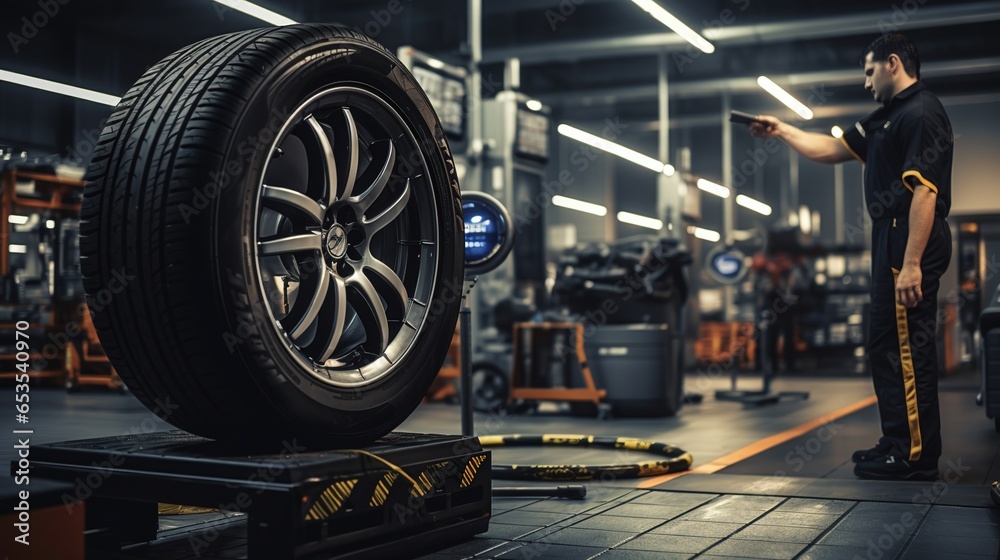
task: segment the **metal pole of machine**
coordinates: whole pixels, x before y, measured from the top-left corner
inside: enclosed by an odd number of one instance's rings
[[[485,167],[482,134],[481,83],[480,65],[482,57],[482,0],[468,0],[468,38],[470,50],[469,113],[470,156],[467,177],[475,182],[476,190],[483,190],[484,168]],[[460,314],[460,362],[461,413],[462,435],[467,436],[475,435],[473,419],[471,371],[470,363],[472,350],[471,335],[471,294],[464,292]]]
[[[725,186],[731,189],[733,184],[732,161],[732,127],[729,121],[729,116],[731,109],[731,93],[727,91],[723,93],[721,122],[722,130],[722,179]],[[734,202],[735,192],[723,200],[723,226],[721,234],[721,242],[726,244],[734,229]],[[723,313],[726,320],[731,320],[734,315],[734,286],[727,285],[723,287],[724,298],[723,303]]]
[[[482,75],[479,70],[479,66],[483,59],[483,0],[469,0],[469,97],[468,102],[469,128],[468,169],[465,174],[465,180],[461,190],[483,191],[483,131],[483,96]]]
[[[682,211],[679,192],[671,178],[661,173],[657,178],[657,207],[659,215],[667,229],[667,236],[676,239],[679,235],[680,216]],[[659,147],[658,156],[661,162],[666,163],[670,161],[669,152],[669,92],[668,69],[668,53],[664,50],[659,52],[658,61],[658,101],[659,129],[658,133]],[[677,228],[673,221],[677,221]]]

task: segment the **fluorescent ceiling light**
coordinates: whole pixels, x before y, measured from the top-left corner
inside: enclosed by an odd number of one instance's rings
[[[426,58],[426,63],[433,68],[438,69],[444,69],[445,65],[442,61],[432,58]]]
[[[9,244],[9,252],[12,254],[26,254],[27,250],[27,246],[19,244]]]
[[[652,0],[632,0],[635,4],[647,12],[653,17],[665,25],[697,48],[706,53],[713,53],[715,49],[711,43]]]
[[[722,198],[728,198],[730,195],[730,189],[724,186],[712,182],[705,179],[698,179],[697,183],[697,187],[701,190]]]
[[[560,124],[557,129],[559,133],[563,135],[598,149],[611,153],[656,172],[664,172],[664,164],[652,158],[620,145],[571,126],[564,124]]]
[[[0,80],[42,90],[116,107],[121,98],[90,90],[42,79],[0,69]]]
[[[8,216],[8,223],[16,225],[22,225],[26,224],[29,220],[28,216],[12,214]]]
[[[843,135],[843,130],[838,126],[833,126],[831,129],[831,135],[836,138],[841,138]]]
[[[47,220],[46,223],[46,228],[49,229],[54,229],[55,227],[55,221],[53,220]]]
[[[799,225],[802,232],[807,235],[811,234],[812,226],[811,213],[807,206],[800,206],[799,211]]]
[[[757,81],[758,85],[780,101],[804,119],[808,120],[813,118],[813,112],[789,93],[765,76],[760,76]]]
[[[658,230],[662,229],[663,225],[662,221],[658,219],[643,216],[623,211],[617,213],[617,219],[622,222],[651,229]]]
[[[214,0],[215,2],[277,26],[296,24],[296,21],[269,10],[245,0]]]
[[[599,216],[605,216],[608,210],[603,206],[559,195],[552,197],[552,203],[557,206],[591,214]]]
[[[693,233],[695,237],[708,241],[713,242],[718,242],[721,238],[719,232],[698,227],[695,227]]]
[[[747,196],[741,194],[736,196],[735,201],[737,204],[766,216],[771,215],[772,209],[770,206],[764,203]]]
[[[526,105],[529,110],[536,111],[540,111],[543,107],[542,103],[538,100],[533,99],[526,101]]]

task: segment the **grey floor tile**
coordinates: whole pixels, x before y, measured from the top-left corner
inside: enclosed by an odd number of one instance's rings
[[[776,508],[776,511],[786,511],[806,513],[831,514],[842,514],[848,511],[856,502],[845,500],[831,500],[799,498],[791,498]]]
[[[732,523],[701,521],[690,521],[679,519],[669,522],[659,527],[652,529],[650,533],[661,534],[666,534],[688,536],[711,537],[726,537],[745,526],[740,523]]]
[[[961,554],[974,555],[981,555],[991,553],[995,555],[1000,547],[1000,539],[987,538],[950,537],[946,539],[935,536],[918,536],[908,545],[906,550],[936,552],[941,555]]]
[[[653,504],[674,507],[682,507],[693,508],[717,498],[718,494],[709,494],[678,492],[659,491],[652,491],[629,502],[632,503]]]
[[[498,546],[508,543],[507,539],[483,538],[474,538],[470,540],[438,551],[443,554],[470,556],[494,549]]]
[[[995,509],[959,507],[949,506],[934,506],[927,516],[927,521],[940,522],[944,521],[951,522],[992,523],[995,524],[1000,523],[1000,512]]]
[[[554,524],[572,516],[568,514],[547,512],[540,512],[516,510],[514,511],[506,512],[492,517],[491,523],[526,525],[534,527],[539,527]]]
[[[914,516],[909,512],[900,514],[886,514],[856,513],[852,511],[837,523],[836,528],[841,530],[858,531],[880,531],[894,534],[904,531],[909,534],[915,531],[921,518]]]
[[[664,552],[696,553],[701,552],[717,543],[719,539],[712,537],[693,537],[647,533],[617,547],[617,549],[630,550],[640,550]]]
[[[788,512],[775,511],[766,514],[755,522],[755,524],[821,528],[825,529],[837,521],[840,516],[836,514],[818,514],[794,512]]]
[[[479,535],[488,538],[500,539],[510,541],[515,539],[530,532],[536,531],[539,529],[528,526],[520,525],[512,525],[497,523],[490,523],[489,532]]]
[[[908,535],[891,534],[883,531],[850,531],[842,530],[838,527],[822,537],[817,543],[821,545],[852,547],[860,547],[877,551],[881,550],[885,554],[898,552],[905,545]]]
[[[643,533],[663,523],[663,520],[634,517],[623,517],[607,515],[602,515],[588,518],[571,526],[575,528],[608,530],[611,531],[620,531],[634,533]]]
[[[969,537],[992,538],[1000,538],[1000,524],[988,523],[958,522],[944,521],[933,521],[929,520],[920,526],[917,537],[927,535],[945,537]]]
[[[786,499],[780,497],[760,496],[738,495],[729,495],[720,497],[710,503],[711,505],[721,507],[734,507],[739,509],[759,511],[766,511],[776,507]]]
[[[658,519],[663,522],[683,514],[692,509],[685,507],[677,507],[629,502],[625,504],[619,505],[603,513],[611,515],[629,517],[637,517]]]
[[[956,554],[948,554],[944,556],[939,552],[916,550],[908,550],[903,552],[899,559],[902,560],[940,560],[944,559],[951,560],[994,560],[999,556],[995,555],[978,555]]]
[[[658,552],[634,550],[614,549],[601,554],[596,560],[688,560],[695,557],[695,555],[686,553],[678,553]]]
[[[708,504],[683,515],[679,518],[687,520],[708,521],[714,521],[730,523],[748,523],[763,515],[765,512],[725,508],[712,507]]]
[[[823,532],[823,529],[810,527],[785,527],[770,525],[759,525],[753,524],[748,526],[731,536],[731,538],[768,541],[777,542],[810,544]]]
[[[536,542],[544,539],[547,537],[564,529],[566,527],[560,526],[551,526],[547,527],[535,528],[519,536],[515,541],[520,542]],[[522,526],[518,526],[523,529],[529,529],[528,527]]]
[[[536,541],[550,543],[594,547],[611,548],[636,535],[636,533],[616,531],[608,531],[596,529],[584,529],[568,527]]]
[[[521,498],[510,498],[502,497],[492,499],[492,508],[494,513],[508,511],[532,504],[541,500],[534,498],[529,499]]]
[[[551,560],[585,560],[601,552],[603,548],[560,545],[556,544],[535,542],[507,550],[492,557],[507,560],[536,560],[540,559]]]
[[[521,507],[518,511],[534,511],[573,514],[584,512],[598,508],[604,504],[601,502],[589,502],[585,500],[580,501],[551,498],[552,499],[542,500]]]
[[[791,560],[808,545],[800,543],[786,543],[745,540],[730,538],[706,551],[707,554],[734,556],[749,558],[781,560]]]
[[[803,552],[796,560],[847,560],[857,558],[867,559],[868,550],[864,548],[835,546],[814,545]]]
[[[852,511],[852,513],[870,512],[877,513],[885,513],[896,514],[909,512],[915,515],[923,515],[931,506],[920,504],[897,503],[881,502],[859,502],[857,506]]]

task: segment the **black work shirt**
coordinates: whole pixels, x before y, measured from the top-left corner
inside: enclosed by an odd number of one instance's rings
[[[865,164],[864,177],[865,199],[871,219],[908,218],[914,187],[922,184],[937,194],[935,215],[946,218],[951,204],[951,182],[954,139],[950,121],[939,99],[927,89],[923,81],[918,81],[895,96],[886,104],[846,129],[841,139],[855,157]]]

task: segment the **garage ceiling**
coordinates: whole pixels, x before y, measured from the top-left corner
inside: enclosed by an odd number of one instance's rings
[[[723,91],[731,91],[734,107],[752,111],[783,111],[782,107],[754,86],[755,77],[764,73],[803,99],[824,97],[815,109],[819,118],[868,112],[873,104],[863,89],[858,56],[878,30],[897,25],[918,42],[925,67],[925,78],[935,92],[958,101],[1000,95],[1000,47],[995,34],[1000,25],[1000,2],[946,2],[930,0],[875,1],[867,0],[727,0],[701,1],[659,0],[660,4],[712,40],[718,49],[709,56],[694,50],[628,0],[483,0],[484,74],[500,81],[504,57],[517,56],[522,59],[522,89],[555,105],[558,115],[576,120],[597,119],[610,114],[654,124],[657,115],[656,90],[659,51],[668,50],[672,116],[691,125],[717,123]],[[208,36],[261,26],[260,21],[205,0],[6,0],[0,28],[8,39],[0,47],[0,68],[120,94],[150,65],[173,50]],[[289,0],[260,0],[259,4],[300,21],[331,21],[362,29],[390,48],[408,44],[458,64],[468,60],[466,0]],[[22,17],[31,18],[46,3],[59,5],[60,11],[14,52],[11,35],[23,33]],[[1,84],[0,97],[17,87]],[[98,51],[90,46],[97,40],[106,46]],[[79,103],[55,98],[51,104]],[[12,110],[0,102],[0,112]]]

